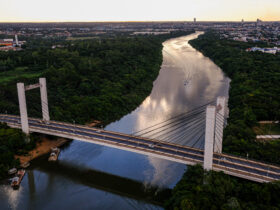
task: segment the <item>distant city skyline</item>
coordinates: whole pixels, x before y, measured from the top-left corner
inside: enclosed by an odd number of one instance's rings
[[[51,22],[59,21],[63,22],[72,21],[141,21],[193,21],[195,17],[197,21],[240,21],[244,18],[244,21],[255,21],[258,19],[265,21],[280,21],[280,0],[210,0],[174,0],[170,1],[154,0],[143,0],[139,1],[127,0],[104,0],[100,1],[94,0],[81,0],[77,1],[69,0],[50,0],[46,1],[30,0],[10,0],[1,2],[0,13],[0,22]]]

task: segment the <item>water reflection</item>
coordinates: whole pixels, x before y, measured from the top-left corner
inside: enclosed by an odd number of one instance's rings
[[[107,126],[106,129],[116,131],[128,133],[133,133],[163,121],[171,117],[187,111],[213,100],[218,96],[228,96],[229,79],[224,76],[221,70],[209,59],[204,56],[189,45],[188,41],[196,38],[204,32],[198,32],[192,35],[173,39],[164,42],[163,55],[163,63],[158,78],[154,81],[154,85],[151,93],[139,107],[134,111],[120,120]],[[152,168],[145,170],[146,181],[161,185],[169,185],[174,182],[174,178],[179,171],[182,171],[182,166],[171,162],[152,157],[148,157],[150,163]],[[203,142],[197,142],[199,146],[203,146]],[[188,143],[193,145],[193,142]]]
[[[7,209],[11,209],[14,210],[18,209],[19,204],[22,194],[24,190],[24,188],[19,188],[19,190],[14,190],[8,185],[3,185],[1,186],[0,187],[0,201],[1,207],[3,203],[3,208],[7,207]],[[5,201],[7,202],[4,202]],[[2,207],[1,208],[2,210]]]
[[[151,93],[137,109],[131,113],[125,116],[119,121],[112,123],[105,128],[109,130],[131,133],[145,128],[169,118],[172,116],[182,113],[216,98],[219,95],[223,96],[228,94],[227,90],[229,83],[228,78],[224,77],[222,72],[213,62],[191,47],[188,43],[188,41],[195,38],[203,32],[199,32],[192,35],[174,39],[164,42],[163,55],[163,63],[158,78],[154,81],[154,85]]]

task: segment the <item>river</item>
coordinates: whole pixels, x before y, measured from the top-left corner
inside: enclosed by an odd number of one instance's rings
[[[158,204],[142,198],[145,191],[142,187],[151,185],[172,188],[180,179],[187,167],[182,164],[125,151],[78,141],[73,141],[61,151],[58,164],[51,165],[46,161],[46,157],[41,158],[33,163],[24,178],[19,190],[15,191],[8,185],[0,185],[0,209],[29,209],[111,209],[163,209]],[[163,43],[163,62],[158,76],[155,82],[151,93],[138,108],[118,121],[108,125],[105,129],[127,133],[132,133],[142,129],[213,100],[218,96],[227,96],[230,81],[214,63],[189,45],[188,41],[197,38],[201,31],[190,35],[168,40]]]

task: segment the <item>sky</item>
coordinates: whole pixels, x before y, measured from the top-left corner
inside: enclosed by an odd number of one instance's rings
[[[191,21],[195,16],[198,21],[239,21],[243,19],[246,21],[254,21],[258,18],[264,21],[280,21],[280,0],[168,0],[81,0],[0,0],[0,22],[31,22],[54,21],[169,21]]]

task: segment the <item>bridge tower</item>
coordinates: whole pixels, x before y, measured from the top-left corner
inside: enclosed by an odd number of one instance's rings
[[[21,120],[21,124],[22,130],[25,134],[29,134],[29,126],[28,121],[27,108],[26,103],[25,88],[24,83],[17,83],[17,87],[19,103],[20,114]]]
[[[214,148],[214,152],[218,153],[222,153],[223,131],[223,129],[219,129],[222,127],[223,128],[225,123],[225,119],[227,111],[227,101],[226,97],[218,97],[217,100],[216,108],[217,108],[216,120],[215,133]],[[218,133],[219,133],[219,135],[215,135]],[[219,125],[219,126],[217,125],[218,123]]]
[[[24,83],[17,83],[17,87],[19,103],[20,112],[21,124],[22,130],[25,134],[29,135],[29,127],[27,110],[26,101],[25,91],[41,87],[40,88],[41,101],[42,111],[43,121],[50,121],[48,105],[47,94],[46,78],[39,78],[39,83],[26,86],[25,87]]]
[[[217,100],[217,105],[215,106],[207,106],[206,113],[206,119],[205,136],[204,157],[204,162],[203,166],[205,170],[210,170],[212,169],[213,159],[213,153],[221,153],[222,151],[223,130],[225,122],[225,118],[227,115],[228,108],[227,107],[227,101],[226,97],[218,97]]]
[[[49,115],[48,102],[47,93],[46,78],[39,78],[40,89],[41,101],[42,110],[43,120],[45,121],[49,121],[50,119]]]
[[[206,120],[205,137],[204,156],[204,166],[203,164],[204,169],[209,170],[213,169],[212,168],[213,158],[213,150],[214,142],[215,130],[216,112],[216,107],[214,106],[207,106],[206,113]]]

